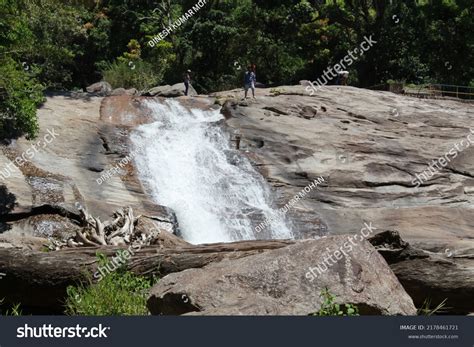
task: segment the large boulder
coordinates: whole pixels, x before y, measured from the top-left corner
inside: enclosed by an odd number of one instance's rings
[[[362,314],[404,315],[413,315],[417,313],[412,301],[384,260],[367,241],[359,242],[341,258],[341,252],[338,253],[339,260],[316,277],[311,275],[310,268],[317,273],[315,267],[319,265],[322,270],[323,257],[335,254],[349,240],[344,236],[335,236],[316,240],[300,241],[293,245],[238,259],[226,260],[197,269],[190,269],[165,276],[151,289],[148,301],[148,307],[152,314],[174,315],[179,314],[223,315],[308,315],[319,310],[322,302],[321,291],[327,288],[336,296],[339,303],[350,303],[358,305]]]
[[[175,97],[184,96],[185,92],[185,87],[184,83],[178,83],[171,86],[169,85],[155,87],[149,90],[142,95],[147,96],[152,96],[171,97]],[[197,93],[191,84],[189,87],[188,96],[196,96]]]
[[[474,311],[474,266],[474,255],[467,250],[457,252],[448,249],[445,254],[438,254],[419,249],[402,240],[398,232],[394,231],[387,231],[375,235],[368,240],[385,259],[407,292],[414,301],[417,307],[422,307],[426,300],[430,301],[431,307],[435,307],[446,299],[446,305],[443,309],[446,313],[465,315]]]
[[[112,96],[128,95],[132,96],[137,95],[139,94],[137,90],[134,88],[129,89],[121,88],[116,88],[109,94]]]
[[[147,96],[160,96],[161,94],[162,93],[170,89],[172,87],[169,85],[166,85],[162,86],[158,86],[150,89],[142,94],[142,95]]]
[[[94,83],[86,88],[87,92],[95,94],[101,96],[105,96],[109,95],[112,91],[112,87],[109,83],[104,81]]]

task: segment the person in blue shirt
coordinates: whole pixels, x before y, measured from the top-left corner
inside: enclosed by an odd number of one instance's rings
[[[255,97],[255,91],[256,75],[251,66],[249,64],[248,69],[245,73],[244,81],[245,97],[246,98],[247,98],[248,90],[251,89],[252,89],[252,94],[254,99]]]

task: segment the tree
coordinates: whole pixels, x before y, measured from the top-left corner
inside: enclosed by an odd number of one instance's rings
[[[29,137],[33,137],[37,134],[38,126],[36,115],[36,108],[43,100],[43,86],[35,79],[38,69],[24,61],[20,62],[13,58],[19,56],[25,43],[31,42],[32,34],[27,25],[26,17],[21,10],[21,3],[8,0],[0,0],[0,7],[0,120],[0,139],[7,139],[25,134]]]

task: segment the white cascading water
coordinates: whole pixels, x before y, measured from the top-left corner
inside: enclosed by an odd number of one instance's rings
[[[267,183],[244,156],[231,147],[230,136],[216,123],[224,118],[218,110],[205,111],[198,109],[188,109],[175,100],[167,100],[162,103],[155,101],[147,101],[147,106],[152,112],[155,122],[138,127],[132,135],[132,142],[140,151],[135,160],[141,179],[157,203],[171,208],[175,211],[182,236],[187,241],[194,244],[248,240],[266,238],[293,238],[293,234],[282,216],[273,208],[270,190]],[[267,218],[270,222],[267,232],[256,232],[255,227]]]

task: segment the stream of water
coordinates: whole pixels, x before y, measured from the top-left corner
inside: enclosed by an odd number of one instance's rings
[[[284,218],[278,215],[274,206],[270,188],[266,181],[252,166],[248,159],[237,150],[232,148],[230,136],[219,123],[223,118],[218,110],[205,111],[198,109],[188,109],[175,100],[168,99],[162,103],[158,101],[146,101],[146,105],[152,112],[155,122],[140,126],[132,135],[132,141],[135,147],[142,149],[135,159],[141,181],[158,204],[168,206],[175,211],[183,238],[193,244],[235,241],[268,238],[293,238],[292,232]],[[268,231],[257,233],[254,228],[265,219],[272,220]]]

